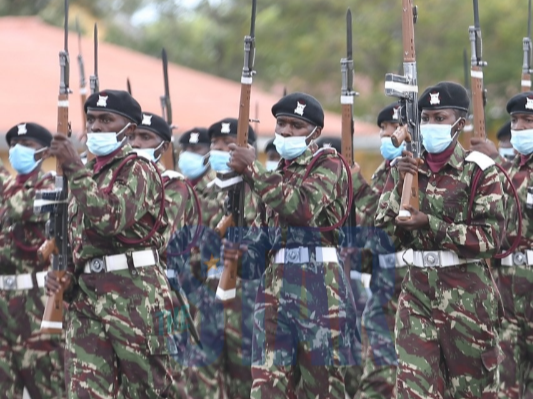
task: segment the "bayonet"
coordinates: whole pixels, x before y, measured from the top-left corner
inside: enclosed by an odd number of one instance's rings
[[[521,84],[522,92],[531,91],[531,75],[533,71],[531,68],[532,45],[531,40],[531,0],[529,0],[528,9],[528,28],[527,37],[523,37],[523,60],[522,75]]]
[[[132,92],[130,80],[131,79],[127,78],[127,90],[130,95],[132,95]]]
[[[84,66],[84,62],[81,49],[81,32],[78,18],[76,18],[76,27],[78,38],[78,58],[77,56],[78,61],[80,78],[80,91],[82,111],[83,125],[82,130],[83,128],[83,133],[82,140],[85,136],[86,128],[86,116],[84,108],[84,105],[86,101],[87,94],[85,74]]]
[[[162,110],[162,115],[166,120],[169,125],[172,126],[173,119],[172,116],[172,110],[170,98],[169,82],[168,73],[168,63],[167,52],[163,47],[162,52],[163,78],[164,78],[164,95],[160,97]]]

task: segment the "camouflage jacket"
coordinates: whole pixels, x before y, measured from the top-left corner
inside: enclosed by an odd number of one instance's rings
[[[375,215],[380,197],[386,182],[390,169],[390,161],[383,161],[372,176],[371,182],[369,185],[360,172],[352,175],[354,199],[358,226],[373,226]]]
[[[45,189],[50,189],[54,187],[54,179],[52,174],[45,174],[39,170],[29,174],[26,181],[21,180],[21,176],[11,177],[3,181],[2,187],[4,196],[0,212],[2,223],[0,235],[0,274],[21,274],[42,271],[48,267],[49,262],[42,263],[38,261],[37,252],[40,246],[45,240],[45,224],[50,215],[45,214],[35,215],[33,208],[36,190]]]
[[[447,163],[437,173],[433,173],[425,163],[420,166],[418,175],[420,198],[420,211],[428,215],[429,227],[411,232],[397,227],[394,222],[399,212],[402,188],[398,168],[392,168],[381,197],[376,217],[375,226],[383,229],[394,241],[398,249],[431,250],[451,250],[463,258],[490,258],[499,250],[504,224],[504,194],[498,170],[495,166],[488,167],[483,173],[476,192],[471,194],[472,181],[479,168],[476,163],[464,161],[468,154],[458,142]],[[474,194],[474,198],[470,223],[467,225],[470,196]]]
[[[525,157],[518,156],[512,161],[508,161],[499,155],[496,160],[508,174],[517,192],[521,208],[522,220],[522,233],[519,246],[516,250],[520,251],[528,249],[533,249],[533,211],[528,211],[526,206],[527,192],[528,186],[533,186],[532,182],[533,174],[533,154]],[[506,239],[502,245],[502,250],[507,250],[515,240],[518,233],[518,224],[516,204],[514,196],[511,193],[511,189],[506,189],[509,195],[508,202],[509,205],[505,215],[508,215],[506,235]]]
[[[69,238],[76,272],[80,272],[84,266],[85,262],[95,257],[118,254],[153,246],[161,255],[166,248],[171,232],[171,223],[168,219],[168,214],[164,212],[158,229],[150,239],[140,244],[132,245],[122,243],[117,236],[124,236],[128,239],[144,239],[151,231],[160,212],[161,206],[162,183],[153,165],[140,156],[128,162],[120,169],[115,182],[108,192],[103,191],[108,187],[116,169],[132,151],[131,145],[127,144],[98,168],[95,160],[89,161],[85,167],[81,161],[62,166],[64,173],[68,180],[70,194],[69,209]]]
[[[244,177],[265,206],[265,220],[258,216],[253,226],[246,235],[245,240],[248,246],[249,265],[256,269],[251,271],[253,277],[260,275],[265,264],[265,257],[269,251],[281,248],[324,246],[338,246],[342,237],[341,229],[327,232],[320,232],[317,227],[329,227],[339,222],[347,211],[348,174],[340,158],[335,153],[318,151],[316,145],[311,145],[301,156],[290,162],[282,160],[275,171],[267,171],[262,164],[256,161],[245,170]],[[303,178],[315,155],[319,157],[305,180]]]

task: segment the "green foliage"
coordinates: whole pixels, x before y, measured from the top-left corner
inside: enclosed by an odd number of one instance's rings
[[[356,103],[356,116],[373,122],[377,112],[392,100],[383,95],[383,80],[387,72],[398,73],[402,62],[401,0],[381,0],[258,0],[256,35],[257,55],[256,60],[257,82],[263,89],[281,92],[280,87],[286,86],[289,91],[307,91],[317,96],[329,109],[338,111],[341,79],[339,61],[345,54],[345,13],[348,6],[353,10],[355,89],[361,93]],[[243,37],[249,32],[251,0],[200,0],[194,10],[183,8],[178,0],[70,0],[107,24],[107,35],[104,39],[158,57],[163,46],[167,49],[171,61],[196,69],[237,81],[242,67]],[[488,92],[487,117],[490,129],[495,130],[506,117],[504,106],[508,98],[520,90],[522,55],[522,39],[527,31],[527,2],[484,0],[479,4],[484,47],[484,58],[488,63],[485,73],[485,82]],[[420,89],[442,80],[453,80],[464,84],[463,49],[470,55],[468,27],[473,24],[472,2],[462,0],[427,0],[419,3],[416,31],[416,47]],[[62,0],[0,0],[0,15],[18,15],[39,14],[48,21],[60,25],[62,16]],[[142,26],[133,26],[126,21],[146,7],[157,11],[157,20]]]

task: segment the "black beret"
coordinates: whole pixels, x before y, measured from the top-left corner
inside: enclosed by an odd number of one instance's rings
[[[499,130],[497,133],[497,139],[500,140],[501,140],[506,137],[511,137],[511,121],[509,121],[503,125]]]
[[[285,96],[275,104],[272,106],[272,113],[274,117],[283,116],[288,116],[298,118],[317,126],[322,127],[324,126],[324,112],[319,101],[310,95],[304,93],[296,92]]]
[[[506,109],[509,114],[518,113],[533,113],[533,94],[532,90],[527,92],[524,92],[514,96],[508,101]]]
[[[272,150],[276,152],[277,152],[276,146],[274,144],[274,139],[272,139],[268,141],[265,148],[265,153],[267,153]]]
[[[208,128],[208,133],[210,140],[215,137],[231,135],[229,136],[237,136],[237,130],[238,120],[234,118],[226,118],[222,120],[215,123]],[[253,145],[256,140],[255,132],[249,124],[248,126],[248,143]]]
[[[341,139],[336,137],[331,137],[323,136],[325,137],[321,137],[316,140],[316,143],[320,149],[321,148],[325,146],[323,145],[328,145],[329,147],[333,148],[339,153],[341,153]]]
[[[196,127],[184,133],[179,139],[179,143],[183,145],[194,144],[201,144],[210,145],[210,140],[208,132],[206,128],[200,128]]]
[[[154,133],[161,137],[165,141],[171,141],[172,137],[172,133],[170,127],[166,121],[161,117],[155,114],[147,112],[143,112],[141,124],[138,125],[137,128],[145,129]]]
[[[84,105],[85,114],[88,110],[97,111],[106,111],[120,115],[127,118],[138,125],[140,125],[142,121],[142,113],[140,104],[126,91],[116,90],[104,90],[98,93],[95,93],[88,97]]]
[[[384,108],[378,115],[377,122],[377,126],[381,128],[381,124],[385,122],[396,123],[401,123],[401,115],[405,113],[404,109],[401,108],[401,104],[398,102],[391,104]]]
[[[442,109],[456,109],[468,112],[470,101],[467,90],[462,85],[452,82],[440,82],[435,85],[426,89],[423,94],[419,97],[418,106],[420,110],[425,109],[433,110]]]
[[[6,140],[9,147],[12,138],[21,138],[30,139],[37,142],[42,145],[46,147],[50,146],[52,139],[52,135],[47,129],[42,126],[35,123],[20,123],[10,129],[9,130],[6,135]]]

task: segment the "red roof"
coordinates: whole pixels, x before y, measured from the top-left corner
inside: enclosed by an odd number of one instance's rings
[[[3,116],[0,120],[0,131],[4,132],[17,123],[30,120],[42,124],[53,131],[57,122],[57,99],[60,75],[58,54],[63,45],[63,31],[56,27],[48,25],[35,17],[0,17],[0,52],[2,59],[0,66],[1,85],[0,106]],[[169,77],[174,124],[178,126],[177,134],[196,126],[207,126],[216,121],[229,116],[237,117],[240,92],[240,71],[235,70],[235,81],[227,80],[174,64],[169,64]],[[161,60],[108,43],[99,42],[99,77],[101,89],[126,89],[126,78],[130,78],[133,94],[145,111],[161,113],[159,96],[164,93]],[[71,31],[69,38],[70,68],[70,86],[73,92],[70,97],[70,116],[73,131],[77,136],[82,130],[82,105],[80,100],[77,35]],[[251,116],[255,117],[255,108],[258,103],[260,124],[258,128],[259,137],[273,136],[274,120],[270,112],[271,107],[280,97],[263,92],[253,86]],[[93,45],[92,35],[81,38],[88,92],[89,88],[89,77],[93,72]],[[341,115],[327,112],[325,118],[325,135],[340,135],[341,125]],[[358,136],[370,135],[378,130],[374,125],[356,120],[354,133]]]

